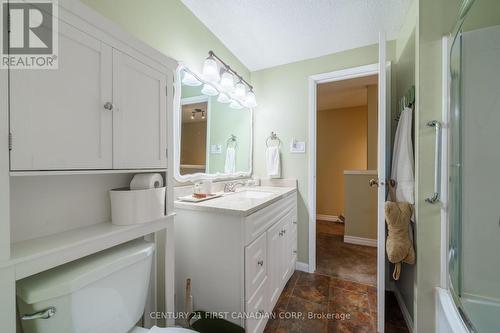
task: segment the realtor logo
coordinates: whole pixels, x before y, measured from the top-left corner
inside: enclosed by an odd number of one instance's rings
[[[0,67],[14,69],[57,69],[58,64],[57,49],[58,44],[57,13],[58,6],[56,1],[44,0],[25,1],[21,0],[3,0],[1,8],[2,21],[1,60]]]

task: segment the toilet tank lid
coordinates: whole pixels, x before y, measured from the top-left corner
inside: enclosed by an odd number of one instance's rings
[[[20,280],[16,284],[16,288],[17,296],[23,300],[26,304],[31,304],[66,295],[81,289],[87,285],[146,258],[154,253],[154,243],[147,242],[142,240],[135,240],[94,254],[68,263]]]

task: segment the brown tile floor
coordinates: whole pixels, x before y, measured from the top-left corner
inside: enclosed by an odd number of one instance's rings
[[[295,271],[283,291],[274,310],[275,318],[269,319],[264,333],[375,333],[377,312],[376,305],[376,286],[357,282],[350,279],[344,279],[334,275],[317,273],[313,274]],[[392,293],[387,293],[386,298],[386,333],[409,333],[396,300]],[[337,243],[339,238],[343,233],[343,225],[334,224],[327,222],[317,224],[318,234],[335,240],[326,239],[326,245],[331,245]],[[326,261],[322,264],[340,264],[332,261]],[[333,249],[339,250],[338,244]],[[324,267],[325,271],[334,272]]]
[[[376,282],[377,249],[372,247],[343,243],[344,225],[341,223],[317,221],[317,259],[317,273],[348,280],[375,286]]]

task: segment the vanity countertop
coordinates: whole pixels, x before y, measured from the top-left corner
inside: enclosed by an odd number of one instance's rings
[[[220,197],[196,203],[177,200],[173,203],[176,209],[184,209],[218,213],[241,216],[247,216],[297,191],[295,187],[282,187],[260,186],[254,187],[240,188],[235,192],[229,192]],[[264,194],[261,198],[259,194]]]

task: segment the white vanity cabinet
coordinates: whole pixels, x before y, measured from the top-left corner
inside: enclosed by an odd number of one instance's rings
[[[177,311],[184,311],[185,284],[187,278],[191,278],[194,310],[214,311],[224,313],[227,319],[244,327],[248,333],[262,332],[266,325],[268,317],[264,314],[272,311],[286,283],[295,270],[297,242],[296,233],[297,219],[297,193],[295,188],[288,188],[279,196],[251,211],[216,208],[217,202],[230,201],[230,195],[225,199],[213,199],[214,207],[207,201],[204,206],[176,202],[175,210],[177,214],[175,222],[176,240],[176,301]]]
[[[11,171],[29,170],[116,169],[166,168],[167,124],[167,82],[172,83],[173,70],[107,34],[61,8],[59,24],[58,70],[11,70],[9,87],[10,99],[10,131],[12,140]]]

